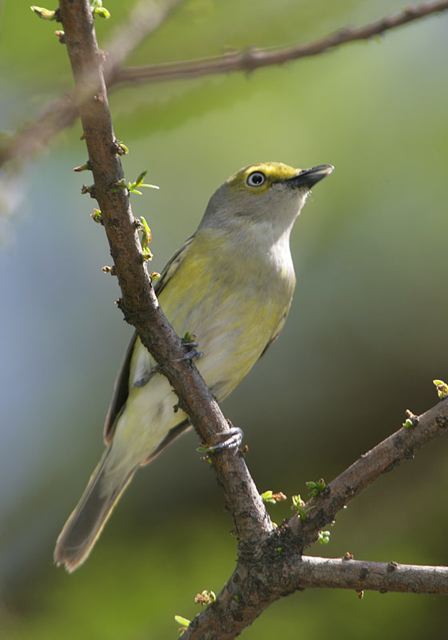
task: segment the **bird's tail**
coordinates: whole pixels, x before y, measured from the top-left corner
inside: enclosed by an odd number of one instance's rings
[[[64,565],[68,572],[72,572],[80,566],[87,558],[101,533],[115,506],[134,475],[136,468],[126,473],[114,473],[108,467],[108,459],[111,449],[109,448],[105,452],[100,462],[94,471],[84,492],[78,504],[66,522],[57,540],[54,555],[56,565]]]

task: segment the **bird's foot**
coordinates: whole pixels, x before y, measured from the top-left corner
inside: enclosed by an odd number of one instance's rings
[[[191,334],[187,332],[182,339],[182,343],[185,350],[185,354],[180,358],[179,358],[174,361],[192,361],[203,356],[203,352],[196,350],[199,345],[195,338],[194,334]]]
[[[185,354],[181,357],[174,360],[175,362],[184,361],[188,361],[190,362],[194,360],[203,356],[203,352],[199,351],[193,346],[194,347],[185,352]]]
[[[226,450],[233,449],[236,451],[239,449],[242,443],[244,435],[242,428],[232,426],[229,431],[224,434],[220,434],[220,436],[224,436],[224,440],[214,445],[207,446],[199,448],[200,452],[209,455],[214,455],[222,452]]]

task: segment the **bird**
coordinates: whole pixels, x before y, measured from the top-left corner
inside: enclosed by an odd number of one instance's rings
[[[277,161],[251,164],[239,170],[221,185],[211,197],[197,230],[170,259],[154,287],[162,308],[179,336],[193,336],[199,348],[196,365],[217,401],[222,401],[235,389],[281,332],[291,306],[296,280],[290,248],[290,235],[295,222],[313,187],[334,171],[332,164],[323,164],[302,170]],[[187,415],[177,407],[177,398],[167,379],[135,333],[131,340],[116,380],[104,427],[105,450],[79,502],[65,524],[56,542],[54,561],[71,572],[78,568],[88,557],[118,501],[140,467],[150,462],[190,426]]]

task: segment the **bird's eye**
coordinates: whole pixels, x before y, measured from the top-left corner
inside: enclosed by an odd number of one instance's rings
[[[264,173],[257,171],[252,173],[248,176],[248,177],[246,181],[248,186],[257,187],[263,185],[266,179]]]

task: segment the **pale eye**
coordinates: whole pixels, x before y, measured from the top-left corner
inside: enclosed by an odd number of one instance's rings
[[[246,182],[249,186],[256,187],[263,185],[266,180],[266,176],[261,172],[260,171],[256,171],[256,172],[251,173],[248,177]]]

